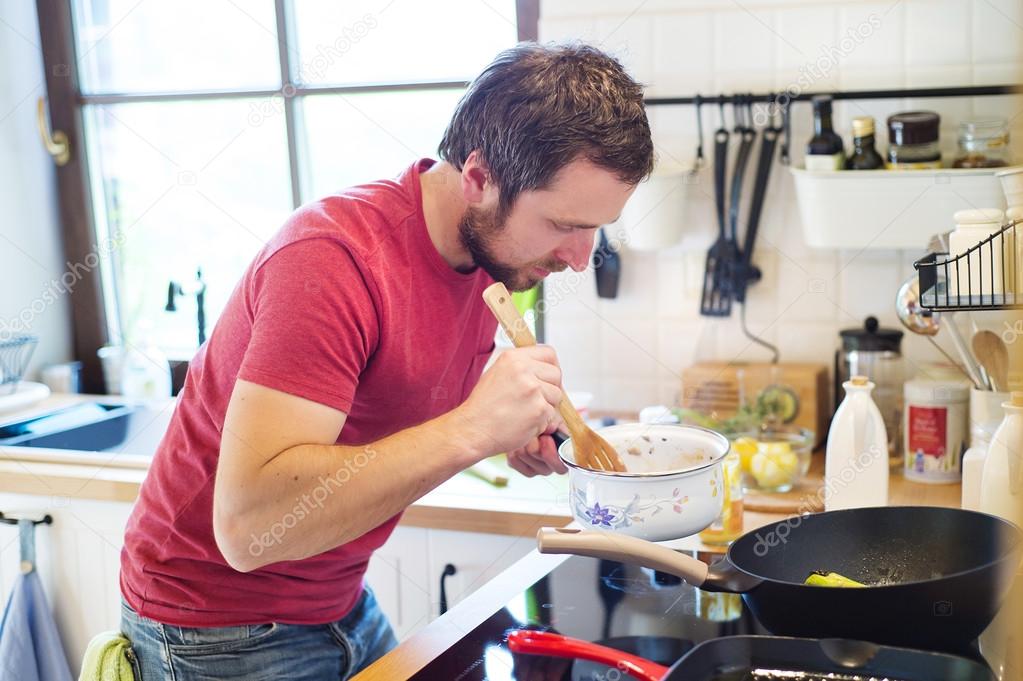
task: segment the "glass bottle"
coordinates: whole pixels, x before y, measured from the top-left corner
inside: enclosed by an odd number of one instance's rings
[[[842,170],[845,165],[844,149],[842,139],[834,130],[832,124],[832,97],[825,95],[819,95],[812,98],[815,132],[807,145],[805,164],[806,170],[813,171]]]
[[[728,545],[743,534],[743,496],[741,460],[738,452],[732,448],[723,460],[723,479],[722,489],[724,498],[721,515],[706,529],[701,532],[699,536],[703,543],[710,545]]]
[[[867,116],[853,118],[852,122],[853,138],[853,152],[846,163],[846,168],[853,170],[872,170],[884,167],[884,160],[875,148],[875,127],[874,118]]]

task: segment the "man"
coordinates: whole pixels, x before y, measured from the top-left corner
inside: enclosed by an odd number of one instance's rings
[[[616,220],[636,184],[650,173],[654,156],[640,88],[612,58],[590,47],[521,45],[503,53],[468,87],[440,144],[441,162],[420,159],[396,179],[354,187],[299,209],[254,260],[233,293],[209,340],[191,363],[183,392],[129,522],[122,557],[123,622],[145,679],[346,679],[395,645],[394,634],[362,580],[371,553],[385,542],[406,507],[453,475],[487,456],[507,451],[510,465],[527,476],[563,471],[550,435],[561,423],[556,411],[562,378],[554,351],[544,346],[507,351],[483,374],[497,327],[480,294],[495,279],[515,290],[527,290],[554,271],[586,269],[597,227]]]

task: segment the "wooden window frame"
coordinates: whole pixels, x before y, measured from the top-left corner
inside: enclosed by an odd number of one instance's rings
[[[83,123],[83,107],[89,104],[212,99],[261,96],[281,96],[284,106],[293,206],[301,204],[302,181],[296,127],[296,101],[300,96],[329,93],[349,94],[364,92],[401,91],[466,87],[466,81],[445,81],[348,87],[302,85],[293,82],[294,70],[290,61],[288,49],[294,26],[291,0],[275,0],[279,60],[282,84],[280,89],[144,94],[84,95],[81,91],[76,51],[71,3],[65,0],[36,0],[51,129],[62,131],[68,136],[71,160],[55,169],[64,256],[68,262],[84,262],[94,257],[97,234]],[[73,358],[82,362],[81,390],[87,393],[104,393],[102,370],[97,351],[111,340],[99,267],[87,270],[70,293]],[[518,41],[536,40],[538,36],[539,0],[515,0]],[[183,376],[186,363],[175,370],[176,384]]]

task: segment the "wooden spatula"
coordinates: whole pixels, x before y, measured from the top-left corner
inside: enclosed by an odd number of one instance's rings
[[[972,341],[972,349],[977,360],[984,368],[992,383],[993,390],[998,391],[1008,390],[1008,372],[1009,360],[1007,346],[997,334],[988,330],[981,330],[974,334]]]
[[[563,391],[558,410],[568,429],[573,445],[574,459],[579,465],[596,470],[622,472],[626,470],[622,461],[615,449],[605,440],[587,426]],[[536,340],[522,316],[514,305],[511,295],[502,283],[498,282],[485,289],[483,299],[516,347],[526,347],[536,345]]]

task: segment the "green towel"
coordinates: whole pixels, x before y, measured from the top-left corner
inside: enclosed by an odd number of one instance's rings
[[[119,632],[113,631],[107,631],[97,635],[90,641],[85,654],[81,671],[78,681],[135,681],[131,662],[129,658],[130,652],[130,641]]]

